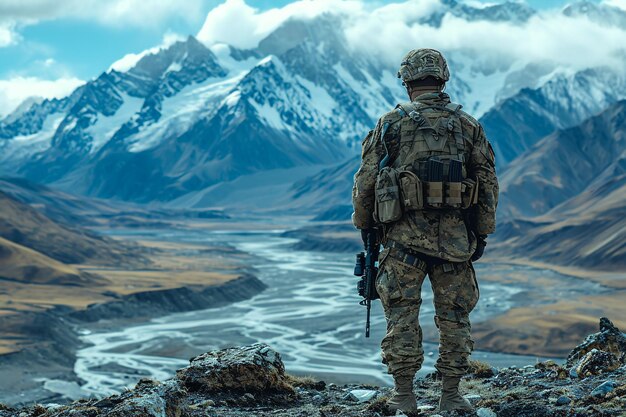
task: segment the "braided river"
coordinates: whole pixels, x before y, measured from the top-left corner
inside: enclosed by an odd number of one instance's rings
[[[74,395],[104,395],[117,392],[145,377],[164,379],[171,377],[176,369],[186,366],[190,357],[209,350],[258,342],[265,342],[281,353],[288,372],[303,375],[311,375],[329,382],[390,384],[391,380],[381,363],[379,343],[385,333],[385,322],[380,302],[373,302],[371,333],[370,339],[364,338],[365,308],[359,305],[355,287],[357,279],[352,275],[354,255],[346,253],[304,252],[290,249],[297,240],[280,236],[284,230],[243,231],[219,230],[210,232],[182,230],[154,231],[129,231],[141,240],[152,239],[190,243],[227,244],[255,256],[255,273],[269,288],[251,299],[222,307],[169,315],[115,330],[91,330],[86,328],[81,331],[86,347],[78,351],[75,372],[84,383],[72,390]],[[476,323],[507,311],[516,304],[516,297],[525,289],[520,286],[480,281],[480,274],[491,265],[478,263],[476,267],[480,285],[481,299],[471,318]],[[534,357],[475,351],[472,358],[486,361],[497,367],[525,365],[536,362]],[[434,311],[430,284],[424,283],[421,323],[432,328]],[[425,343],[426,356],[422,374],[432,371],[437,355],[437,344]],[[531,277],[548,271],[511,265],[510,272],[524,270]],[[61,381],[47,381],[46,388],[52,391],[68,392]],[[590,291],[576,287],[573,291]]]

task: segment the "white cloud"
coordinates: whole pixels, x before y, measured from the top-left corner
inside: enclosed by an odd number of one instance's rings
[[[602,3],[603,4],[607,4],[605,5],[616,7],[626,11],[626,0],[603,0]]]
[[[0,0],[0,48],[17,43],[21,38],[16,30],[24,26],[35,24],[41,21],[68,18],[80,19],[95,22],[109,26],[159,27],[163,22],[174,17],[180,18],[195,23],[202,14],[203,0],[186,0],[182,1],[168,0],[78,0]]]
[[[211,11],[197,37],[208,45],[223,42],[242,48],[253,48],[266,36],[289,18],[310,18],[327,12],[344,15],[345,32],[351,45],[357,49],[361,48],[369,56],[378,56],[388,65],[396,66],[402,55],[411,49],[421,47],[432,47],[440,49],[447,53],[462,53],[483,68],[507,68],[514,64],[551,61],[556,65],[576,70],[603,65],[617,65],[624,62],[626,31],[622,28],[596,23],[584,17],[566,17],[557,9],[541,12],[524,23],[484,21],[470,21],[447,14],[439,28],[417,23],[419,17],[429,14],[442,6],[440,0],[411,0],[374,7],[363,1],[352,0],[348,1],[300,0],[283,7],[264,11],[260,11],[248,5],[242,0],[228,0]],[[626,0],[605,0],[605,2],[626,7]]]
[[[14,23],[10,22],[0,22],[0,47],[4,47],[12,45],[19,41],[19,35],[14,31],[15,27]]]
[[[147,55],[156,53],[160,50],[168,47],[178,41],[184,40],[184,36],[171,32],[166,32],[160,45],[150,48],[138,53],[131,53],[127,54],[123,57],[115,62],[109,67],[108,71],[113,70],[124,72],[130,69],[142,58]]]
[[[248,5],[242,0],[226,0],[224,3],[211,10],[196,38],[209,45],[223,42],[241,48],[251,48],[257,46],[258,42],[291,17],[300,18],[311,18],[326,12],[341,14],[364,13],[364,5],[361,1],[353,0],[302,0],[291,3],[281,8],[275,8],[262,12]]]
[[[34,77],[23,77],[19,76],[4,80],[0,80],[0,115],[5,116],[9,114],[22,102],[29,97],[36,96],[47,98],[59,98],[64,97],[71,93],[75,88],[84,83],[84,81],[76,78],[61,78],[54,80],[46,80]]]
[[[161,0],[70,0],[59,1],[55,0],[1,0],[0,5],[0,14],[3,20],[10,20],[20,22],[47,20],[67,17],[88,19],[111,25],[124,25],[149,26],[156,25],[173,16],[177,16],[189,20],[195,20],[202,9],[202,0],[187,0],[183,1]]]
[[[549,12],[532,17],[528,22],[517,25],[507,22],[477,21],[469,21],[449,15],[444,18],[440,28],[407,22],[400,13],[396,16],[394,25],[381,25],[378,10],[368,15],[360,17],[359,24],[351,26],[347,31],[347,35],[352,45],[378,51],[379,55],[389,63],[397,61],[404,51],[418,47],[432,47],[448,52],[458,51],[472,57],[483,67],[503,66],[507,67],[515,62],[542,62],[549,61],[569,68],[578,69],[602,65],[615,65],[624,61],[622,53],[625,47],[626,31],[617,27],[604,26],[584,18],[569,18],[557,12]]]

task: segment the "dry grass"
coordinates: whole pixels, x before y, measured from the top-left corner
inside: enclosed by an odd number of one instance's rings
[[[318,380],[311,376],[298,376],[290,374],[287,374],[286,377],[287,381],[294,386],[305,387],[307,387],[315,384],[319,382]]]
[[[83,280],[81,276],[81,272],[76,268],[72,266],[64,264],[33,250],[0,237],[0,279],[15,281],[27,282],[37,284],[55,283],[62,284],[81,284]]]
[[[523,354],[563,357],[587,335],[598,331],[598,319],[602,316],[608,316],[619,328],[626,329],[626,291],[616,291],[608,295],[589,296],[571,300],[564,300],[552,304],[513,308],[503,315],[482,323],[478,323],[473,326],[473,336],[477,341],[476,348]]]
[[[92,304],[114,300],[114,295],[126,295],[134,293],[184,287],[203,287],[220,284],[238,277],[244,256],[230,248],[195,245],[179,245],[166,242],[151,242],[151,247],[158,249],[150,259],[151,269],[136,269],[122,265],[118,268],[83,265],[65,265],[39,253],[4,240],[0,238],[1,248],[8,248],[0,260],[0,268],[5,278],[0,289],[0,319],[12,316],[19,318],[23,313],[44,311],[59,306],[66,306],[75,309],[83,309]],[[28,334],[10,334],[8,329],[0,329],[0,354],[11,353],[30,343]],[[8,276],[7,273],[13,271],[20,272],[16,268],[21,265],[28,267],[37,266],[37,274]],[[196,256],[189,255],[189,250],[202,251]],[[13,269],[3,267],[10,264]]]
[[[311,376],[298,376],[290,374],[286,374],[286,381],[290,386],[295,387],[299,387],[309,389],[315,389],[319,390],[324,388],[326,386],[325,382],[319,380]]]
[[[493,259],[486,256],[483,261],[496,263],[510,264],[534,267],[540,269],[551,270],[561,274],[584,279],[599,283],[603,285],[618,289],[626,289],[626,271],[606,271],[585,269],[574,267],[561,266],[554,264],[540,262],[522,258],[516,258],[500,257]],[[495,277],[491,280],[498,281]]]
[[[469,368],[468,372],[473,375],[480,378],[490,377],[493,376],[493,371],[491,365],[485,362],[470,359]]]

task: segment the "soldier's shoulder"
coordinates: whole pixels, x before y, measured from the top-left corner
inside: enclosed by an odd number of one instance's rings
[[[481,126],[479,121],[463,109],[458,110],[461,121],[475,128],[479,128]]]
[[[472,131],[472,135],[479,130],[482,129],[481,123],[475,118],[471,115],[462,109],[458,110],[460,120],[462,124],[464,129]]]
[[[394,123],[400,120],[408,114],[406,110],[409,103],[400,103],[392,110],[382,115],[380,119],[382,123],[383,122]]]

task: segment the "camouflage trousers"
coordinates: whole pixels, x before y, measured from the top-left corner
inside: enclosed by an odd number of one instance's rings
[[[425,276],[429,276],[434,296],[435,322],[440,334],[439,357],[435,366],[443,376],[460,377],[467,373],[469,356],[473,348],[473,341],[470,336],[469,314],[475,306],[480,296],[474,270],[471,262],[440,264],[425,264],[424,270],[402,262],[388,255],[390,250],[386,250],[381,253],[380,271],[375,284],[385,312],[387,324],[387,332],[381,343],[383,362],[387,365],[389,373],[393,375],[413,374],[420,369],[424,359],[424,353],[422,345],[422,332],[419,322],[419,313],[422,302],[421,289]]]

